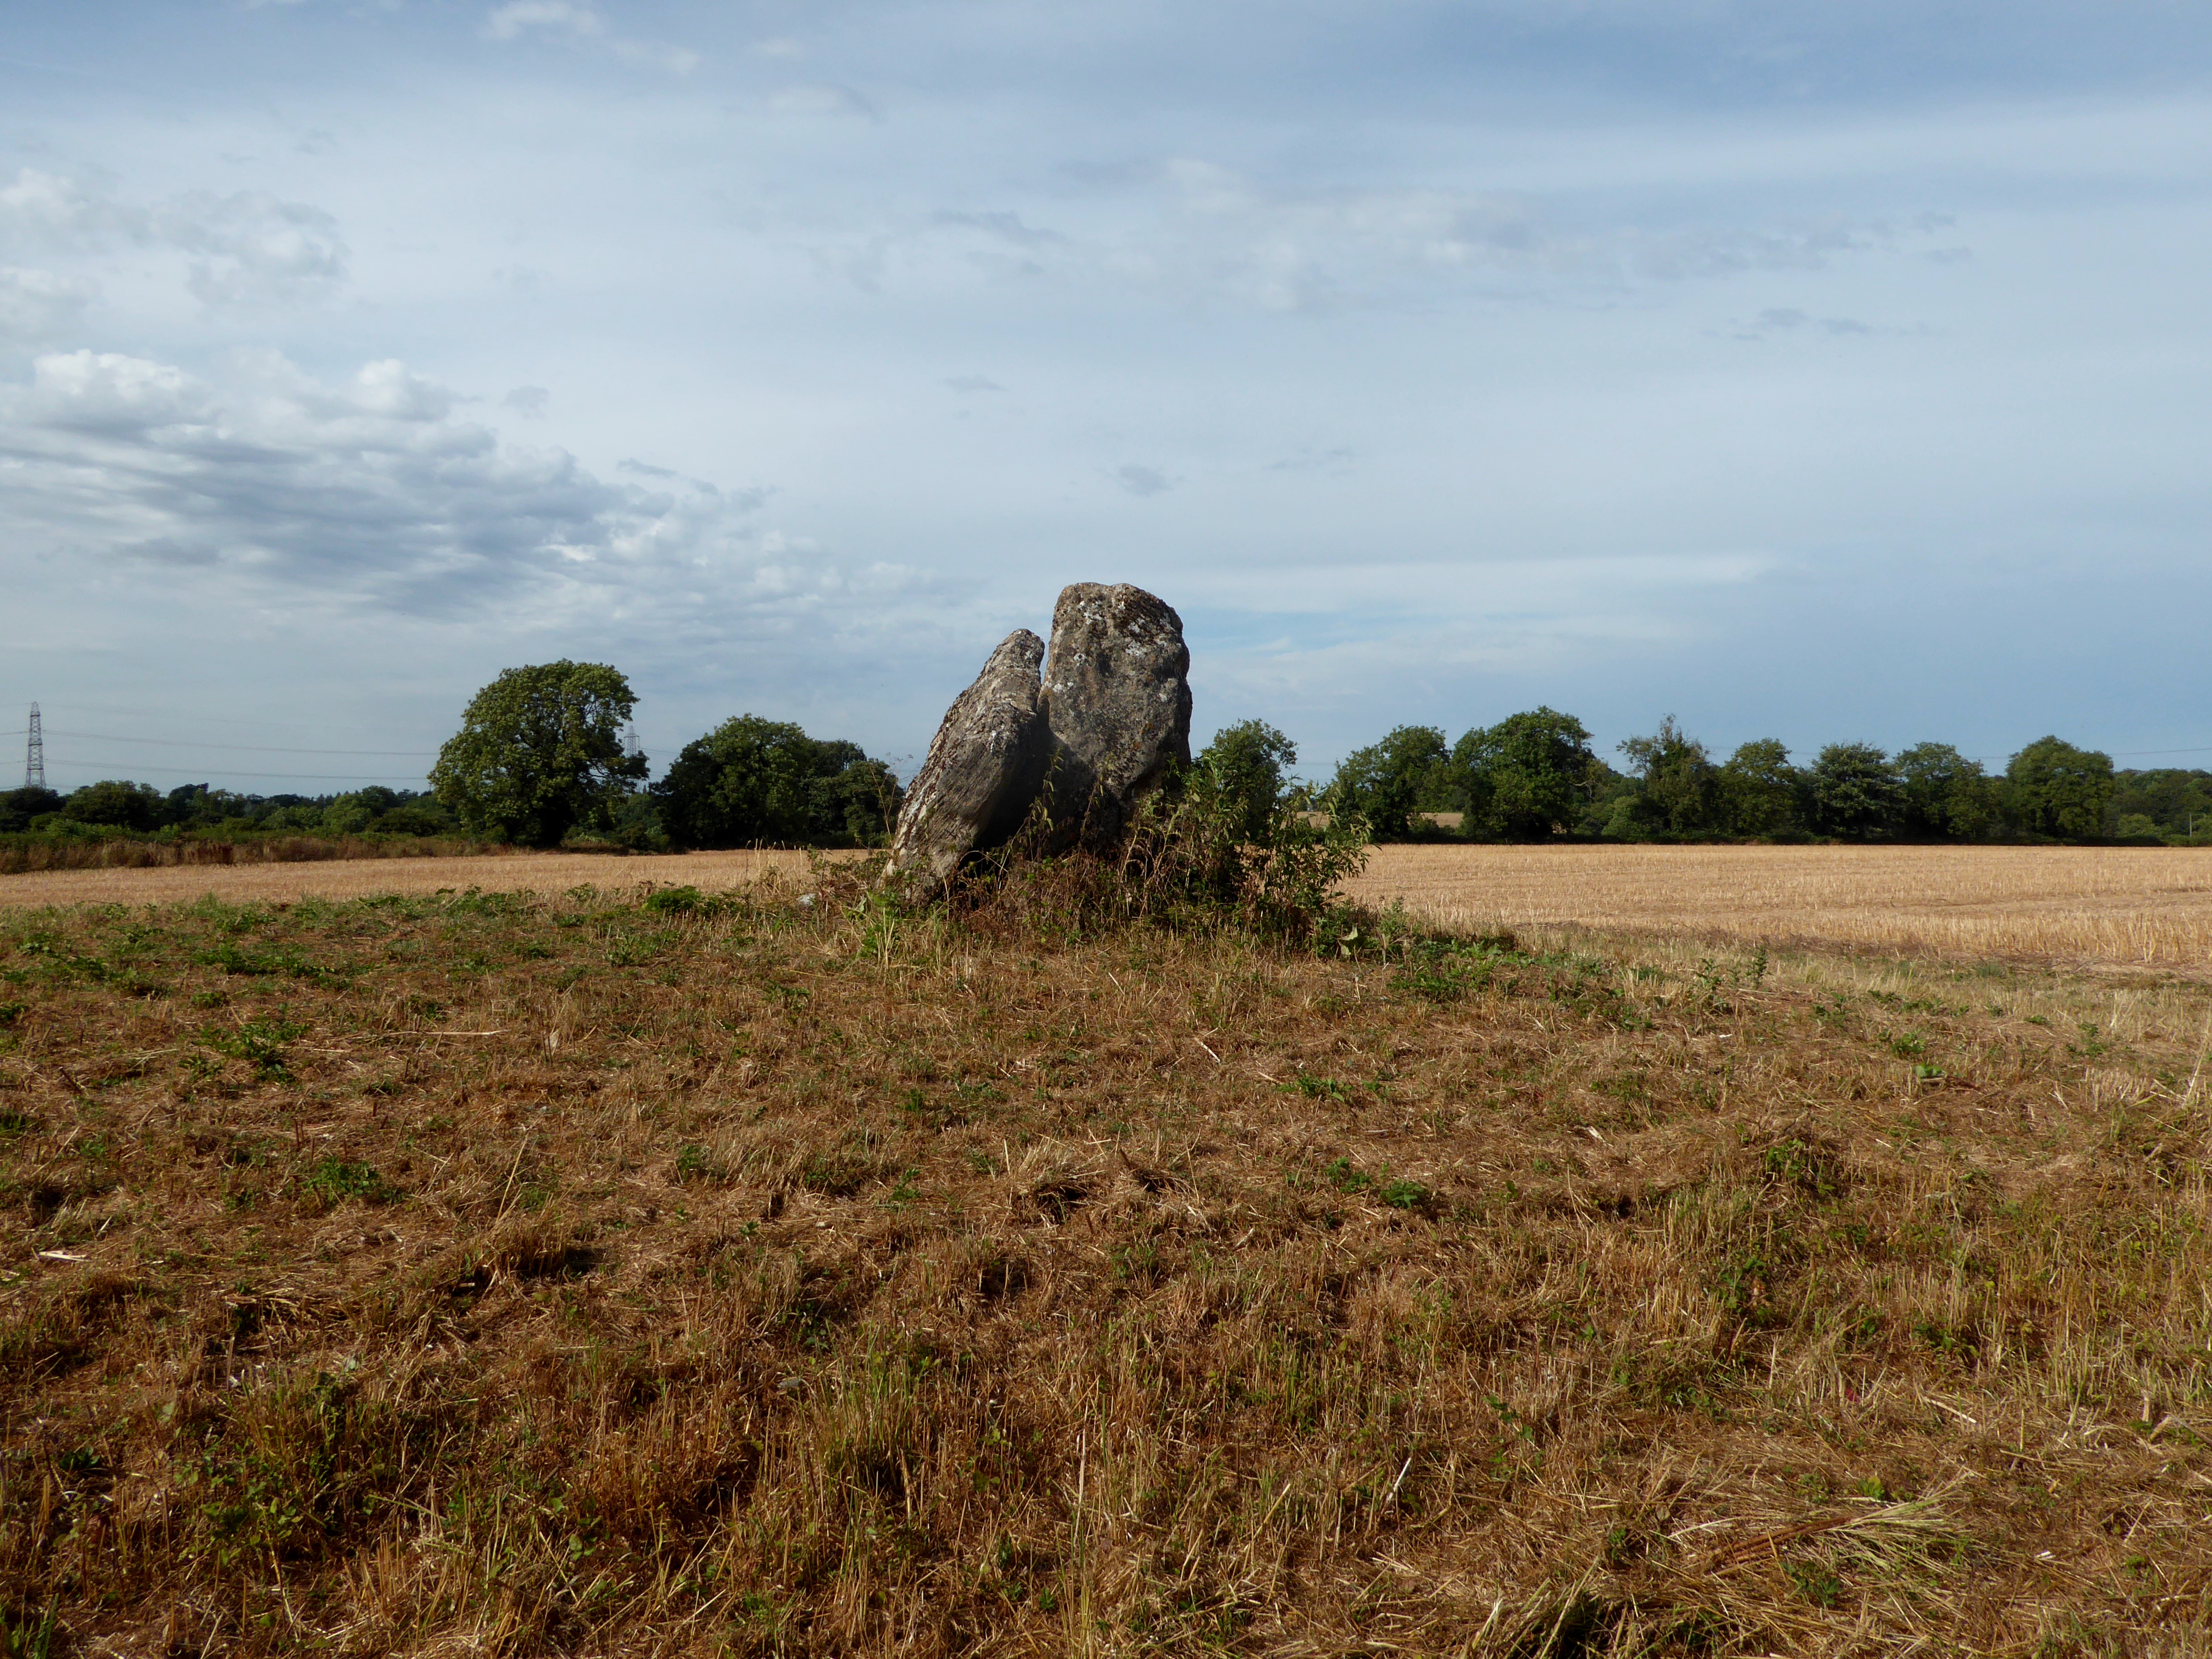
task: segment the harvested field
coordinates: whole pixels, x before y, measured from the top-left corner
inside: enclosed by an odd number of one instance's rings
[[[749,883],[768,870],[803,872],[809,866],[806,853],[752,851],[644,855],[500,851],[496,854],[206,866],[198,866],[52,871],[0,877],[0,907],[88,903],[177,903],[210,896],[228,903],[290,902],[310,897],[343,900],[386,894],[422,895],[478,888],[556,894],[583,885],[634,888],[644,884],[690,884],[716,891]]]
[[[229,841],[190,836],[167,840],[118,838],[78,842],[24,835],[0,836],[0,876],[34,872],[307,862],[501,855],[510,849],[452,837],[278,835],[252,836]]]
[[[2180,848],[1558,846],[1381,846],[1347,891],[1371,904],[1401,897],[1410,911],[1440,926],[1465,929],[1569,926],[1751,942],[1810,942],[1971,958],[2037,958],[2203,969],[2212,965],[2212,849]]]
[[[1370,939],[1323,959],[1228,936],[1040,937],[994,915],[902,917],[869,904],[855,879],[749,883],[727,901],[476,893],[0,914],[0,1650],[19,1653],[848,1655],[2184,1653],[2212,1641],[2212,1189],[2211,989],[2170,974],[2116,989],[2058,969],[1700,949],[1533,933],[1514,940]]]
[[[1815,943],[1971,957],[2040,958],[2201,969],[2212,964],[2212,849],[1888,848],[1379,846],[1347,892],[1372,904],[1402,897],[1411,912],[1450,929],[1572,927],[1712,939]],[[79,903],[176,903],[210,895],[233,904],[495,889],[554,894],[587,885],[613,892],[652,883],[726,891],[773,869],[793,875],[809,867],[806,854],[769,851],[635,856],[564,854],[44,872],[0,878],[0,907]]]

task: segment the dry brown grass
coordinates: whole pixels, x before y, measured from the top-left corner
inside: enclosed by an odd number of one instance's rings
[[[1374,848],[1366,872],[1346,890],[1370,904],[1402,897],[1409,910],[1443,926],[1468,928],[1564,926],[1776,943],[1809,942],[1968,957],[2034,957],[2204,968],[2212,964],[2212,849],[2172,848],[1571,846],[1534,847],[1409,845]]]
[[[2207,988],[2170,975],[2093,986],[2051,970],[1616,947],[1421,950],[1328,960],[1141,930],[1085,942],[888,912],[818,878],[763,882],[712,911],[656,912],[605,893],[9,913],[1,919],[0,1614],[15,1652],[51,1628],[57,1651],[574,1654],[2137,1653],[2201,1651],[2212,1619],[2212,1190]]]

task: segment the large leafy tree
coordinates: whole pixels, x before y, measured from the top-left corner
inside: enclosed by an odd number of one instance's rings
[[[2107,811],[2116,817],[2129,816],[2147,817],[2164,834],[2185,837],[2212,831],[2212,774],[2200,769],[2156,769],[2115,773],[2117,790]]]
[[[1736,836],[1765,837],[1786,835],[1803,829],[1805,783],[1802,774],[1789,762],[1789,750],[1779,739],[1768,738],[1744,742],[1718,769],[1721,811],[1729,833]]]
[[[150,785],[110,780],[86,785],[71,793],[61,809],[65,818],[90,824],[120,827],[136,830],[152,830],[164,821],[165,798]]]
[[[1250,719],[1221,729],[1195,759],[1194,769],[1206,784],[1230,809],[1237,834],[1247,842],[1263,842],[1271,837],[1285,787],[1287,768],[1297,763],[1297,748],[1285,734],[1261,720]]]
[[[1589,745],[1589,733],[1577,719],[1546,707],[1514,714],[1494,726],[1473,730],[1463,735],[1453,750],[1450,764],[1464,795],[1469,828],[1478,827],[1516,839],[1538,840],[1573,826],[1593,792],[1597,762]]]
[[[678,847],[869,845],[883,842],[895,822],[902,791],[890,769],[848,741],[813,739],[799,726],[746,714],[732,718],[684,747],[665,776],[652,788],[665,834]]]
[[[1635,796],[1623,799],[1606,828],[1608,834],[1648,835],[1656,831],[1680,836],[1707,834],[1719,828],[1720,777],[1704,744],[1686,735],[1672,714],[1663,717],[1659,731],[1650,736],[1629,738],[1619,745],[1638,783]]]
[[[477,693],[465,713],[462,729],[446,743],[430,775],[437,797],[472,830],[532,846],[556,846],[573,828],[609,825],[617,805],[647,773],[645,756],[625,752],[622,734],[636,702],[624,676],[612,666],[566,660],[507,670]]]
[[[1446,809],[1450,799],[1449,757],[1443,732],[1432,727],[1408,726],[1396,728],[1378,743],[1354,751],[1340,763],[1331,790],[1339,809],[1364,817],[1377,840],[1401,839],[1411,833],[1415,812]]]
[[[1869,743],[1837,743],[1823,748],[1808,773],[1815,828],[1827,834],[1858,838],[1889,834],[1897,825],[1902,799],[1901,783],[1885,750]]]
[[[2010,807],[2022,826],[2039,835],[2072,838],[2093,837],[2103,833],[2106,809],[2117,788],[2111,758],[2102,752],[2084,750],[2051,734],[2028,745],[2013,757],[2006,774]]]
[[[0,832],[15,832],[27,830],[33,819],[42,815],[61,811],[65,799],[58,792],[32,785],[0,793]]]
[[[1900,785],[1899,824],[1903,833],[1917,838],[1972,840],[1984,836],[1997,816],[1996,788],[1979,762],[1962,756],[1954,745],[1924,741],[1900,752],[1893,763]]]

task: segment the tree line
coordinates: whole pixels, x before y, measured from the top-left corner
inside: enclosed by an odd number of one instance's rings
[[[2212,772],[2176,769],[2116,771],[2110,756],[2047,735],[2026,745],[1996,774],[1946,743],[1923,741],[1893,754],[1869,742],[1831,743],[1801,766],[1778,738],[1750,740],[1721,760],[1668,715],[1655,732],[1619,744],[1619,768],[1592,750],[1589,731],[1573,716],[1540,707],[1449,741],[1441,728],[1406,725],[1346,757],[1326,788],[1309,788],[1314,805],[1364,815],[1379,839],[1424,838],[1449,833],[1475,839],[1528,841],[1564,836],[1622,841],[1735,839],[1976,842],[1999,839],[2115,840],[2148,844],[2212,842]],[[1251,721],[1245,744],[1285,742],[1273,729]],[[1432,815],[1454,815],[1460,821],[1449,831]]]
[[[508,670],[476,696],[430,773],[436,795],[469,828],[523,845],[552,846],[579,838],[609,842],[637,850],[715,848],[755,846],[860,847],[887,842],[903,793],[891,768],[848,740],[813,738],[797,725],[739,714],[685,745],[661,779],[648,784],[649,760],[623,739],[636,700],[624,676],[610,665],[564,661]]]
[[[1654,732],[1618,744],[1619,767],[1600,756],[1576,717],[1541,707],[1449,739],[1442,727],[1405,725],[1346,756],[1327,781],[1298,778],[1293,741],[1262,720],[1223,727],[1193,762],[1217,797],[1233,801],[1255,840],[1284,806],[1364,817],[1376,840],[1831,840],[1971,842],[2002,839],[2112,840],[2141,844],[2212,844],[2212,772],[2115,769],[2109,756],[2048,736],[2027,745],[1997,774],[1946,743],[1923,742],[1892,754],[1869,742],[1832,743],[1801,766],[1778,739],[1747,741],[1722,760],[1668,715]],[[195,784],[163,793],[146,785],[107,780],[68,793],[23,789],[0,795],[0,834],[473,835],[529,846],[615,845],[635,850],[884,845],[896,823],[903,792],[890,766],[848,740],[815,738],[797,725],[738,714],[686,744],[659,781],[625,734],[637,699],[618,669],[566,660],[508,670],[476,695],[431,771],[429,793],[373,787],[331,796],[248,796]]]
[[[112,836],[118,832],[154,836],[180,835],[238,840],[275,835],[451,836],[465,833],[459,822],[432,793],[374,786],[343,793],[309,796],[286,793],[258,797],[191,783],[163,792],[152,785],[109,779],[65,793],[31,787],[0,793],[0,833],[54,839]]]

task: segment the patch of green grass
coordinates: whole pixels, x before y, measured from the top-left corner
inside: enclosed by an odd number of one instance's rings
[[[1427,1206],[1432,1197],[1431,1189],[1422,1183],[1410,1179],[1400,1178],[1390,1181],[1381,1188],[1378,1195],[1386,1206],[1398,1210],[1419,1210]]]
[[[401,1191],[368,1163],[349,1161],[332,1155],[321,1158],[297,1177],[297,1186],[303,1195],[331,1207],[351,1200],[373,1204],[386,1203],[398,1197]]]
[[[1373,1185],[1373,1178],[1352,1164],[1348,1158],[1340,1158],[1329,1163],[1322,1171],[1323,1176],[1335,1190],[1349,1194],[1365,1190]]]
[[[247,1061],[261,1079],[281,1079],[289,1077],[283,1045],[306,1033],[307,1026],[275,1015],[252,1018],[235,1028],[203,1027],[199,1042],[216,1053]]]

